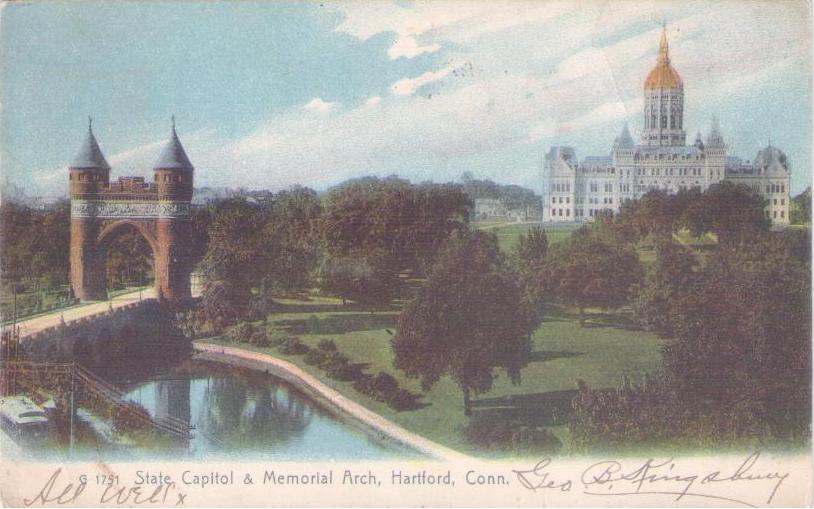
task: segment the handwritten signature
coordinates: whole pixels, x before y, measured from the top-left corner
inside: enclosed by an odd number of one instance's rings
[[[140,486],[112,485],[106,486],[99,498],[100,504],[109,504],[135,506],[152,504],[166,506],[170,494],[176,495],[175,506],[184,505],[186,494],[177,490],[175,483],[169,483],[156,486],[151,489],[146,489]],[[61,479],[62,469],[58,468],[53,472],[44,485],[34,497],[22,500],[25,506],[54,504],[59,505],[66,505],[76,502],[86,489],[88,485],[87,481],[83,479],[77,482],[67,482]]]
[[[584,494],[598,496],[652,495],[675,496],[676,501],[686,497],[698,497],[733,502],[749,507],[758,507],[746,501],[715,493],[709,489],[715,486],[723,487],[726,483],[748,483],[767,482],[770,489],[765,504],[770,504],[785,480],[789,477],[789,473],[773,471],[758,473],[756,465],[760,457],[760,452],[753,452],[732,472],[711,471],[706,473],[678,473],[679,469],[674,458],[661,461],[650,459],[632,468],[625,468],[621,462],[613,460],[600,461],[591,465],[582,472],[580,479]],[[552,462],[551,458],[545,458],[527,470],[513,470],[519,483],[525,488],[534,491],[544,489],[550,489],[568,492],[576,485],[571,479],[557,480],[549,469]]]

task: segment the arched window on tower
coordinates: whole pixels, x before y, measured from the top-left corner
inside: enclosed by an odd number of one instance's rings
[[[651,116],[650,127],[654,129],[657,124],[656,123],[656,118],[655,114],[652,114]]]
[[[667,119],[666,115],[662,115],[661,118],[661,128],[666,128],[667,126]]]

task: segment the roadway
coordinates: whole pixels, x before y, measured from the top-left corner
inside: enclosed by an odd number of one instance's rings
[[[107,312],[112,308],[117,309],[137,301],[154,298],[156,293],[153,287],[141,291],[141,297],[138,290],[119,295],[108,301],[101,301],[83,304],[78,306],[51,312],[20,321],[18,325],[21,339],[41,331],[47,328],[59,325],[62,320],[66,323]]]

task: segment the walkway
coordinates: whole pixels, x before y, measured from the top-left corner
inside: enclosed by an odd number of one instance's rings
[[[141,291],[136,290],[113,297],[111,301],[102,301],[85,304],[66,309],[57,309],[50,313],[38,315],[28,319],[22,320],[17,323],[21,339],[35,334],[50,327],[58,326],[62,320],[66,323],[108,312],[111,308],[116,309],[124,307],[143,300],[152,299],[156,296],[154,288],[148,288]],[[194,298],[200,295],[200,288],[193,279],[191,291]]]
[[[199,353],[199,358],[218,361],[269,373],[290,383],[306,393],[324,402],[333,410],[360,423],[365,427],[388,437],[393,440],[438,460],[447,461],[460,461],[472,458],[411,432],[344,396],[294,364],[263,353],[198,341],[194,341],[194,350]]]
[[[58,326],[62,318],[66,323],[84,318],[108,312],[111,306],[116,309],[139,301],[140,297],[138,290],[116,296],[110,301],[104,301],[86,304],[63,310],[55,310],[51,313],[44,314],[18,322],[21,339],[30,336],[50,327]],[[156,296],[153,288],[142,290],[141,295],[142,300],[150,299]]]

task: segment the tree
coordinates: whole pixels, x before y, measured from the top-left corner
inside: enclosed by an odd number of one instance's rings
[[[671,241],[665,241],[657,244],[656,249],[657,259],[655,268],[650,272],[645,283],[636,299],[634,309],[637,321],[646,329],[656,331],[659,335],[667,337],[672,334],[671,317],[673,310],[673,304],[682,294],[693,291],[697,279],[695,273],[696,261],[692,251]]]
[[[540,269],[546,258],[548,251],[548,241],[546,233],[542,228],[536,227],[532,227],[525,235],[521,234],[518,238],[518,242],[514,247],[514,257],[521,276],[529,275]]]
[[[261,210],[243,200],[227,200],[216,204],[209,230],[209,241],[206,253],[198,267],[203,281],[202,300],[204,315],[217,330],[249,315],[252,296],[252,288],[262,277],[265,253],[260,247],[259,234],[263,221]]]
[[[643,270],[636,252],[632,247],[607,241],[584,227],[573,233],[569,239],[554,246],[537,283],[557,301],[578,308],[580,324],[584,326],[584,311],[585,307],[616,308],[630,302],[643,278]]]
[[[521,289],[515,275],[508,270],[494,235],[479,231],[455,233],[440,251],[436,260],[429,270],[427,282],[417,297],[406,306],[398,321],[398,331],[391,343],[395,354],[394,365],[409,377],[420,378],[423,390],[428,390],[445,374],[449,374],[462,390],[465,415],[471,415],[471,393],[484,393],[492,388],[494,368],[504,368],[513,383],[519,383],[521,368],[527,365],[531,347],[531,335],[534,325],[531,313],[523,302]]]
[[[740,421],[768,424],[776,436],[791,432],[807,436],[810,419],[811,383],[811,260],[800,261],[772,232],[754,238],[750,244],[721,247],[698,275],[699,282],[694,289],[673,300],[672,335],[665,348],[665,364],[679,394],[686,400],[714,412],[724,408],[740,417]]]
[[[769,230],[770,222],[764,215],[765,202],[762,196],[743,184],[736,184],[730,181],[722,181],[712,185],[701,194],[689,198],[682,218],[694,235],[698,236],[706,232],[711,232],[717,235],[720,244],[729,244],[750,240],[760,233]]]
[[[524,300],[530,304],[536,311],[538,316],[542,317],[545,295],[537,283],[544,266],[549,247],[545,230],[535,226],[524,235],[520,235],[517,243],[513,249],[513,262],[519,276],[524,295]]]
[[[791,224],[795,224],[802,225],[811,223],[811,189],[810,185],[807,189],[795,197],[791,199],[790,220]]]
[[[290,189],[282,191],[273,197],[268,220],[263,229],[262,237],[269,265],[265,269],[274,282],[274,287],[283,292],[303,291],[310,287],[312,274],[316,269],[320,250],[319,223],[322,213],[322,206],[316,192],[306,187],[296,186]]]
[[[322,237],[329,254],[334,257],[374,253],[384,253],[385,258],[393,262],[398,270],[411,269],[422,272],[425,265],[451,233],[467,228],[471,202],[460,186],[445,184],[428,184],[412,185],[408,181],[394,177],[385,178],[367,177],[348,181],[330,191],[326,201],[322,224]]]
[[[395,296],[401,287],[401,283],[392,261],[389,261],[384,253],[378,252],[366,255],[361,253],[354,256],[335,257],[329,256],[325,257],[319,269],[318,276],[320,287],[324,292],[342,297],[343,305],[348,299],[368,306],[388,304]]]

